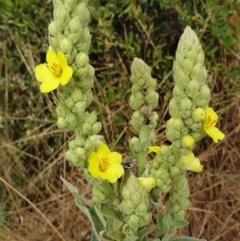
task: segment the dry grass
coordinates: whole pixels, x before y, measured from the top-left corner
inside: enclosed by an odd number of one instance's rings
[[[12,62],[20,61],[22,65],[27,71],[27,75],[22,75],[20,70],[16,74],[3,60],[9,55],[8,51],[9,41],[3,39],[1,45],[2,58],[0,62],[0,70],[3,82],[1,88],[0,129],[1,133],[0,140],[0,205],[5,207],[5,215],[6,221],[1,225],[0,240],[5,241],[84,241],[90,240],[91,227],[88,220],[75,206],[73,198],[60,181],[60,174],[76,186],[84,196],[90,197],[91,189],[84,181],[82,173],[75,168],[69,166],[65,158],[68,141],[73,137],[71,133],[66,133],[58,130],[55,124],[56,118],[54,102],[55,93],[48,95],[41,95],[38,91],[37,83],[33,79],[33,73],[35,62],[41,62],[34,51],[41,41],[46,45],[46,39],[32,43],[27,41],[15,44],[18,55],[10,58]],[[219,127],[226,134],[226,138],[221,142],[215,145],[208,137],[201,141],[195,151],[204,166],[204,172],[200,174],[188,173],[188,178],[191,191],[191,204],[186,215],[189,225],[177,233],[200,238],[205,238],[210,241],[240,241],[240,193],[239,189],[240,173],[240,74],[235,80],[225,76],[226,69],[233,67],[239,70],[240,50],[238,45],[226,52],[223,48],[220,55],[213,60],[216,65],[211,68],[209,85],[212,90],[212,105],[218,109],[220,117]],[[128,148],[127,139],[134,134],[128,125],[132,112],[128,106],[129,88],[130,62],[126,62],[126,54],[119,50],[112,54],[106,53],[102,60],[98,61],[93,59],[92,63],[96,68],[96,76],[98,80],[94,88],[95,99],[91,108],[97,108],[103,124],[102,134],[106,137],[107,142],[121,152]],[[171,74],[169,70],[165,75],[156,74],[159,84],[158,90],[160,94],[159,113],[160,119],[157,131],[157,141],[166,141],[164,130],[168,116],[167,107],[171,95],[172,85]],[[152,45],[156,40],[148,37],[147,42]],[[109,75],[109,73],[117,69],[118,75]],[[239,37],[237,28],[235,34]],[[23,84],[23,78],[27,84]],[[159,65],[155,64],[156,70]]]

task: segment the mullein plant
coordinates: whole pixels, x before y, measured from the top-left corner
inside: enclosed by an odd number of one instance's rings
[[[88,184],[92,186],[92,200],[86,200],[73,185],[61,177],[61,179],[74,196],[76,205],[89,219],[92,225],[91,240],[108,241],[112,240],[123,241],[148,240],[161,241],[200,240],[192,237],[174,237],[175,230],[188,224],[184,217],[185,211],[189,205],[189,189],[187,180],[185,176],[187,171],[202,172],[203,168],[198,158],[194,156],[193,150],[197,142],[207,135],[211,137],[215,143],[224,138],[224,134],[215,127],[218,117],[215,111],[208,105],[210,98],[210,90],[206,83],[207,73],[204,64],[204,54],[200,43],[195,33],[190,27],[186,27],[180,39],[176,53],[176,58],[173,64],[173,77],[174,83],[173,96],[169,104],[169,112],[171,117],[167,122],[166,135],[171,144],[154,145],[155,139],[155,132],[158,122],[158,115],[155,109],[158,105],[158,95],[156,91],[157,81],[151,77],[151,69],[141,59],[135,58],[131,67],[132,74],[130,80],[132,84],[132,92],[130,98],[130,107],[134,110],[130,123],[132,127],[138,135],[129,138],[129,146],[132,154],[111,151],[103,136],[98,135],[101,130],[101,123],[97,121],[96,111],[89,112],[88,108],[92,101],[92,89],[94,82],[94,68],[90,65],[88,53],[91,41],[91,35],[88,28],[90,14],[87,5],[88,0],[53,0],[54,7],[53,20],[48,27],[50,45],[46,55],[46,63],[36,66],[35,71],[36,79],[41,82],[40,89],[41,93],[48,93],[57,89],[56,111],[58,119],[57,124],[61,130],[75,132],[74,139],[69,142],[66,157],[71,165],[76,166],[78,170],[83,171]],[[168,199],[164,204],[161,198],[165,192],[169,193]],[[123,162],[123,157],[129,161]],[[152,238],[148,238],[150,232]],[[166,212],[157,211],[161,209]]]

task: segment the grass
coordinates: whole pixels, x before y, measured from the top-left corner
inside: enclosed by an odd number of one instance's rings
[[[169,1],[123,0],[106,2],[98,0],[90,0],[90,8],[92,19],[90,26],[92,34],[91,63],[96,69],[96,83],[93,90],[95,96],[91,108],[96,109],[103,124],[102,134],[106,137],[107,142],[121,152],[128,148],[128,138],[135,133],[128,127],[132,112],[128,105],[128,101],[131,87],[129,79],[132,59],[136,56],[142,59],[153,68],[153,76],[157,79],[160,98],[158,110],[160,118],[157,134],[157,142],[166,141],[164,130],[168,118],[167,107],[172,94],[173,83],[171,73],[172,63],[179,38],[185,26],[189,25],[194,29],[201,40],[206,57],[205,61],[209,77],[208,82],[212,92],[211,105],[217,110],[220,117],[219,126],[226,135],[225,140],[216,145],[208,137],[201,141],[194,151],[204,165],[204,172],[200,174],[188,173],[188,178],[191,191],[191,205],[185,217],[191,223],[179,233],[213,241],[240,241],[240,194],[239,190],[240,174],[240,143],[239,139],[240,101],[240,51],[239,40],[240,20],[236,16],[240,9],[240,4],[236,1],[219,0]],[[90,188],[86,184],[81,173],[67,163],[65,157],[68,142],[72,137],[72,133],[61,132],[56,126],[55,97],[55,92],[48,95],[40,94],[37,82],[34,77],[34,66],[44,60],[48,45],[47,34],[47,27],[52,15],[52,5],[49,1],[5,0],[0,3],[0,50],[1,54],[0,65],[0,193],[0,239],[5,241],[72,240],[89,240],[91,228],[85,216],[76,208],[71,195],[62,184],[59,177],[62,175],[75,185],[86,196],[90,196]]]

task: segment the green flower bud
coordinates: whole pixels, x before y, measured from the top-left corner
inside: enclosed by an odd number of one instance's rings
[[[201,50],[203,49],[200,49],[197,54],[197,57],[195,63],[205,64],[204,63],[204,57],[205,59],[204,52]]]
[[[182,146],[185,148],[189,148],[187,149],[191,150],[193,149],[195,145],[195,141],[194,138],[189,135],[185,135],[187,136],[182,137],[181,142],[182,140]]]
[[[140,144],[139,138],[135,137],[133,137],[129,139],[129,145],[132,151],[135,153],[139,152],[139,142]]]
[[[82,29],[81,23],[78,18],[79,17],[73,17],[70,21],[68,26],[70,31],[70,33],[75,33]]]
[[[152,219],[152,214],[148,212],[145,212],[143,216],[142,215],[143,223],[140,225],[143,226],[149,223]]]
[[[200,121],[204,121],[206,118],[206,114],[204,109],[199,107],[200,108],[197,108],[193,111],[192,116],[193,120],[196,122]]]
[[[72,109],[75,104],[73,99],[70,97],[68,98],[63,102],[66,104],[66,105],[68,109]]]
[[[88,123],[83,123],[82,128],[83,134],[85,135],[89,135],[92,131],[92,125]]]
[[[102,128],[102,126],[101,122],[97,122],[93,124],[92,129],[92,134],[94,134],[94,135],[99,133]]]
[[[107,202],[107,197],[101,190],[97,185],[94,185],[92,189],[92,193],[94,201],[98,202],[103,203]]]
[[[74,77],[80,80],[83,80],[86,76],[88,72],[88,69],[90,65],[87,65],[83,67],[78,69],[73,75],[74,75]]]
[[[73,11],[76,6],[77,2],[77,0],[65,0],[64,3],[65,8],[66,8],[69,13]]]
[[[82,43],[89,42],[91,39],[91,35],[88,27],[84,27],[86,28],[83,28],[82,35],[81,34],[81,39],[80,39]]]
[[[130,123],[135,130],[138,131],[139,131],[141,126],[145,125],[145,119],[141,114],[139,110],[136,111],[135,110],[132,116],[132,118],[130,122]]]
[[[158,93],[157,93],[153,90],[149,90],[146,96],[145,97],[145,101],[147,102],[147,106],[148,105],[153,109],[155,109],[158,105],[159,96]]]
[[[136,83],[132,85],[132,94],[136,95],[134,94],[136,94],[140,91],[141,91],[142,86],[138,83]]]
[[[139,110],[144,103],[144,97],[141,92],[139,92],[135,95],[131,95],[130,98],[130,107],[134,110]]]
[[[157,161],[153,161],[152,164],[152,166],[151,167],[156,170],[159,168],[159,163]],[[157,172],[154,172],[154,176],[156,173]],[[151,168],[151,170],[152,170],[152,169]]]
[[[203,133],[199,132],[192,132],[191,135],[196,141],[196,142],[200,140],[200,138],[201,140],[204,135]]]
[[[173,97],[170,101],[169,106],[169,112],[171,116],[171,117],[175,118],[180,117],[179,106],[176,99],[174,98]]]
[[[61,117],[58,117],[57,126],[61,129],[65,129],[69,127],[68,123],[65,118]]]
[[[197,107],[199,107],[206,108],[204,107],[208,104],[210,97],[210,90],[207,85],[204,85],[200,88],[199,95],[195,101],[194,102]]]
[[[170,168],[170,172],[172,176],[176,176],[180,174],[182,171],[179,167],[173,166],[171,167]]]
[[[76,103],[83,100],[83,98],[82,91],[78,88],[74,88],[73,93],[71,95],[72,100],[73,98],[74,103]]]
[[[85,166],[85,161],[76,156],[75,152],[71,150],[68,150],[66,153],[66,159],[75,166],[79,167],[80,168],[84,168]]]
[[[58,5],[62,5],[63,4],[63,0],[53,0],[54,6],[55,4],[57,8]]]
[[[157,86],[157,81],[154,79],[149,77],[149,79],[148,77],[145,83],[146,87],[150,90],[155,90]]]
[[[75,149],[77,147],[76,144],[76,140],[75,139],[70,141],[69,140],[68,145],[69,149]]]
[[[169,146],[164,145],[162,146],[161,146],[160,150],[160,154],[166,157],[170,156],[172,153],[172,148]]]
[[[199,93],[199,83],[195,80],[191,80],[188,84],[186,90],[187,95],[194,100],[196,99]]]
[[[59,116],[66,117],[66,116],[69,112],[69,110],[61,103],[59,103],[56,109],[57,115]]]
[[[139,216],[135,215],[137,214],[133,214],[129,216],[127,222],[129,225],[129,226],[134,227],[138,226],[139,220],[140,219]]]
[[[63,52],[65,54],[70,53],[72,51],[73,47],[72,43],[66,38],[65,38],[61,40],[60,44],[60,48],[61,52]]]
[[[74,113],[78,113],[80,115],[84,113],[86,108],[86,103],[81,101],[80,101],[76,103],[72,109],[73,114]]]
[[[84,121],[87,123],[94,124],[97,120],[97,115],[95,111],[93,111],[90,113],[86,112],[84,116]]]
[[[128,189],[124,188],[123,187],[122,194],[123,199],[127,199],[126,200],[130,199],[132,194]]]
[[[82,80],[78,83],[78,87],[82,89],[83,92],[87,92],[86,91],[91,89],[92,88],[94,84],[94,80],[93,78],[89,78],[89,79],[86,78]]]
[[[74,114],[70,113],[66,116],[66,120],[70,127],[75,128],[77,125],[77,120]]]
[[[203,64],[199,63],[198,63],[195,65],[194,66],[190,75],[191,79],[194,79],[201,83],[203,82],[204,78],[205,74],[204,76],[203,70],[204,72],[204,68]]]
[[[186,99],[182,99],[181,103],[180,101],[180,105],[182,112],[182,114],[181,112],[183,118],[185,119],[189,117],[191,115],[192,101],[188,98],[184,98]]]
[[[180,86],[176,84],[174,87],[173,92],[174,97],[179,101],[180,101],[185,98],[187,97],[187,96],[184,90],[180,88]]]
[[[141,214],[144,214],[148,211],[149,207],[146,203],[142,202],[136,207],[135,212],[141,216],[143,215]]]
[[[55,21],[52,21],[48,26],[48,30],[51,36],[52,35],[53,37],[57,37],[60,31]]]
[[[85,149],[81,147],[77,147],[75,150],[76,156],[82,159],[86,159],[86,150]]]
[[[70,17],[64,6],[65,5],[60,5],[56,8],[54,8],[54,18],[57,24],[60,31],[64,31],[65,26],[69,23],[70,19]]]
[[[85,67],[88,63],[89,62],[89,58],[88,55],[85,54],[85,53],[79,52],[81,53],[78,53],[75,59],[75,63],[77,67],[77,68],[81,68]]]
[[[81,35],[81,31],[77,31],[76,33],[72,33],[68,35],[68,39],[72,41],[73,44],[77,43],[79,40]]]
[[[200,132],[202,128],[202,123],[200,122],[197,122],[193,123],[190,127],[189,125],[190,129],[191,129],[195,132]]]
[[[185,126],[183,120],[179,118],[173,118],[173,127],[177,130],[181,131]]]
[[[196,48],[192,48],[191,50],[186,53],[186,58],[188,59],[194,64],[197,58],[198,53],[198,49]]]
[[[86,42],[83,43],[80,38],[78,45],[77,43],[75,46],[79,53],[80,52],[88,53],[90,46],[90,42],[91,44],[90,40]]]
[[[193,63],[190,59],[186,58],[185,58],[183,62],[183,69],[185,73],[189,76],[192,71],[193,67]]]
[[[57,38],[53,37],[49,35],[48,39],[51,47],[54,49],[58,49],[58,42]]]
[[[86,94],[84,96],[83,101],[86,102],[86,109],[92,102],[92,100],[93,96],[92,91],[90,91],[86,92]]]
[[[189,126],[193,124],[193,120],[190,116],[189,118],[185,119],[184,122],[187,126]]]
[[[173,77],[175,84],[179,85],[181,87],[179,88],[185,89],[187,85],[190,81],[190,80],[189,76],[185,73],[184,72],[182,69],[183,68],[178,68],[180,69],[177,71],[175,66],[175,70],[173,65],[174,74],[173,72]],[[174,65],[176,66],[176,64]]]
[[[85,143],[84,148],[87,150],[91,150],[93,147],[93,141],[89,138],[88,138]]]
[[[87,26],[90,20],[90,14],[88,9],[86,5],[86,3],[82,2],[81,4],[80,2],[72,12],[71,15],[73,17],[78,16],[81,23],[83,27]]]

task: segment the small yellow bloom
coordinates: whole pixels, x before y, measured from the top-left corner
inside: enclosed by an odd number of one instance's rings
[[[181,156],[180,160],[181,166],[182,167],[187,170],[195,172],[202,172],[203,168],[203,167],[200,163],[199,159],[194,156],[193,152],[189,152],[186,156]]]
[[[142,187],[144,189],[148,192],[153,188],[155,187],[155,178],[151,177],[145,177],[147,178],[141,177],[139,177],[138,180],[139,183]]]
[[[218,141],[218,140],[222,140],[225,136],[219,129],[214,126],[216,125],[218,118],[217,113],[211,108],[207,106],[205,109],[206,115],[206,119],[203,124],[203,128],[208,135],[212,138],[215,143],[219,142]]]
[[[161,147],[159,146],[149,146],[148,149],[148,153],[155,152],[153,153],[158,153],[159,152]]]
[[[107,180],[112,183],[116,182],[123,174],[124,172],[123,166],[121,165],[122,159],[122,157],[120,153],[116,152],[110,152],[110,150],[108,146],[104,144],[98,148],[97,152],[92,152],[89,157],[88,160],[89,164],[88,169],[92,176],[96,178],[99,178]]]
[[[72,76],[73,72],[72,68],[71,67],[67,65],[67,60],[65,56],[62,52],[58,51],[57,53],[51,50],[49,50],[46,57],[47,63],[41,64],[35,67],[35,75],[37,80],[42,83],[40,87],[40,91],[43,93],[47,93],[57,88],[60,84],[62,85],[66,85],[69,81]]]

